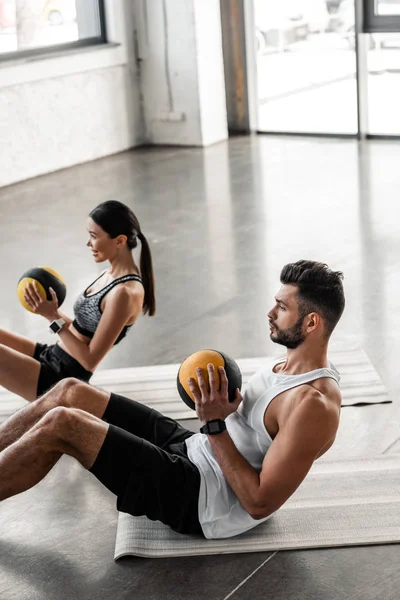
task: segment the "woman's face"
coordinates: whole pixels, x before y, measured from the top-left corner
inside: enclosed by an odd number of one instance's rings
[[[90,248],[93,257],[96,262],[102,262],[113,257],[117,250],[117,239],[113,239],[99,226],[89,216],[87,223],[87,230],[89,235],[88,240],[86,245]]]

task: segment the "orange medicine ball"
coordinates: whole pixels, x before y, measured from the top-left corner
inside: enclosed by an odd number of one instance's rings
[[[183,361],[178,371],[177,378],[177,385],[178,391],[182,399],[191,409],[195,410],[195,404],[193,396],[189,388],[188,379],[193,378],[197,384],[197,380],[196,368],[200,366],[203,370],[203,377],[209,387],[209,382],[207,366],[210,363],[214,365],[217,384],[218,388],[220,387],[220,379],[218,367],[224,367],[228,380],[228,396],[230,402],[234,401],[237,388],[241,389],[242,383],[242,376],[238,365],[233,359],[224,353],[215,350],[205,349],[192,354]]]

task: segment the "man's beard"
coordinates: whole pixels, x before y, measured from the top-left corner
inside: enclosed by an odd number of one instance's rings
[[[270,338],[274,342],[282,345],[290,349],[294,349],[301,345],[305,341],[305,336],[302,332],[302,327],[304,318],[302,315],[298,320],[293,326],[285,330],[279,330],[275,328],[275,331],[271,332]]]

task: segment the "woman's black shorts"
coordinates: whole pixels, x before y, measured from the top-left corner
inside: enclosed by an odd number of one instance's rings
[[[198,502],[200,486],[200,474],[197,467],[188,459],[185,442],[194,433],[184,428],[177,422],[148,407],[133,400],[112,393],[103,420],[110,424],[106,438],[90,471],[111,491],[117,496],[117,509],[135,516],[145,515],[152,520],[159,520],[178,532],[203,535],[198,516]]]
[[[41,370],[40,368],[37,390],[37,397],[42,395],[58,382],[65,378],[72,377],[77,378],[83,381],[88,382],[93,373],[88,371],[75,359],[67,353],[57,344],[49,345],[37,343],[35,349],[33,358],[41,363]]]

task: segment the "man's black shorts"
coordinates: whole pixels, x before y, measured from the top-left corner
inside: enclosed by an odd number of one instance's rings
[[[150,408],[133,400],[112,393],[103,420],[110,424],[106,438],[93,466],[90,470],[107,488],[117,495],[117,509],[135,516],[146,515],[149,519],[161,521],[180,533],[202,534],[198,516],[198,501],[200,486],[200,474],[197,468],[189,459],[186,452],[185,440],[194,434],[175,421]]]

